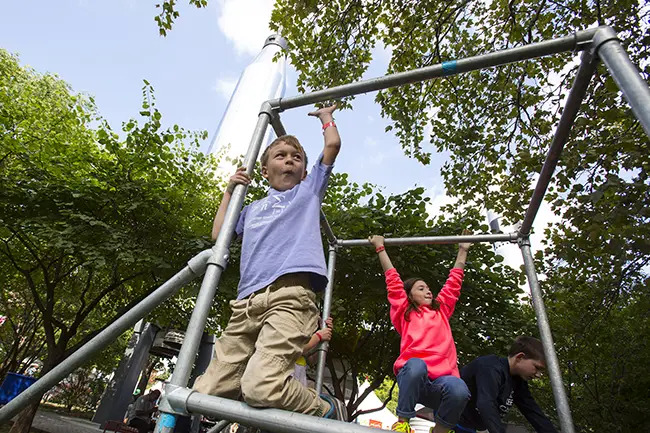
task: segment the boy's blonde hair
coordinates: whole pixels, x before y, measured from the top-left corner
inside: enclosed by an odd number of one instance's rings
[[[296,137],[292,135],[284,135],[277,138],[272,142],[267,147],[264,151],[261,157],[261,166],[267,166],[270,151],[273,147],[283,142],[299,151],[303,155],[305,167],[306,170],[308,160],[306,153],[304,149]]]

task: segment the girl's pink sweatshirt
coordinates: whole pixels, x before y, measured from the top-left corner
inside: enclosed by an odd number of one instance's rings
[[[417,310],[411,311],[408,322],[404,318],[404,314],[409,304],[403,283],[395,267],[385,271],[385,276],[390,306],[390,315],[392,323],[401,337],[400,354],[394,364],[395,375],[410,358],[420,358],[426,363],[429,378],[435,379],[441,376],[448,375],[459,377],[459,371],[457,365],[457,353],[450,326],[449,321],[459,296],[464,273],[462,269],[452,268],[445,284],[436,298],[440,305],[439,310],[435,310],[428,306],[422,306]]]

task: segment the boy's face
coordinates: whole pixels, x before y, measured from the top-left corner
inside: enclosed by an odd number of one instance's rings
[[[262,176],[268,180],[271,187],[279,191],[285,191],[292,188],[305,178],[306,173],[303,153],[294,147],[283,142],[280,142],[272,147],[269,151],[268,159],[266,165],[262,166]]]
[[[514,363],[512,369],[512,373],[527,381],[532,379],[541,377],[546,368],[544,361],[532,358],[526,358],[524,353],[518,353],[514,358]]]

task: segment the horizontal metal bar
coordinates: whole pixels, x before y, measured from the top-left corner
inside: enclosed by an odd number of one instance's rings
[[[419,237],[401,238],[385,238],[385,246],[413,245],[440,244],[454,244],[464,242],[478,243],[485,242],[505,242],[503,241],[516,242],[519,235],[515,232],[506,234],[488,234],[470,235],[448,236]],[[365,239],[356,239],[354,240],[338,240],[337,244],[342,247],[371,246],[369,240]]]
[[[258,409],[241,402],[214,396],[192,392],[185,401],[173,401],[172,404],[179,405],[184,405],[189,412],[203,414],[240,423],[244,425],[257,427],[262,429],[280,433],[302,433],[306,432],[315,433],[371,433],[377,430],[354,424],[292,412],[276,409]],[[181,393],[169,395],[169,400],[181,400],[185,397]]]
[[[440,64],[347,84],[292,97],[268,101],[272,107],[280,111],[321,102],[334,100],[349,96],[403,85],[439,77],[455,75],[461,73],[559,53],[563,52],[580,50],[587,46],[598,29],[594,28],[576,32],[572,35],[547,41],[540,42],[481,55],[458,60],[447,61]]]
[[[212,250],[205,250],[189,261],[187,266],[180,271],[105,329],[76,351],[12,400],[6,405],[0,409],[0,424],[9,420],[23,408],[33,401],[40,399],[43,393],[57,384],[77,368],[90,360],[91,356],[115,341],[119,336],[156,307],[174,294],[183,286],[205,272],[206,264],[212,254]]]

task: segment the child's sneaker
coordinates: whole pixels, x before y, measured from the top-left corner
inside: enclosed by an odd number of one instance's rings
[[[411,427],[408,421],[399,421],[399,420],[393,424],[391,428],[392,431],[394,431],[406,433],[415,433],[415,430],[411,428]]]
[[[347,422],[347,409],[342,401],[332,396],[324,394],[321,394],[320,397],[331,405],[330,409],[324,416],[325,418],[334,419],[342,421]]]

